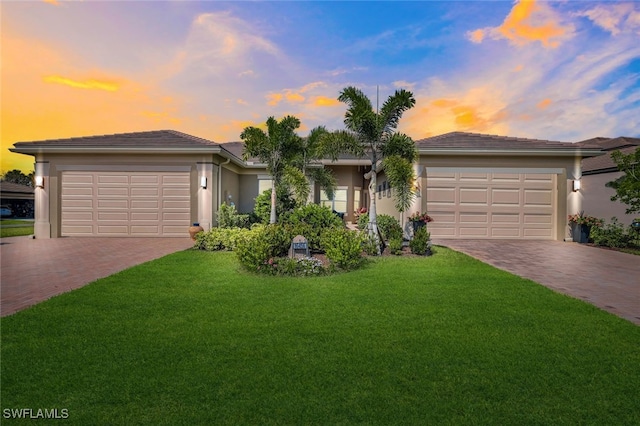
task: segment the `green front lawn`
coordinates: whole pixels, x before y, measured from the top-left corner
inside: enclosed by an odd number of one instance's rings
[[[2,219],[0,222],[0,238],[8,237],[21,236],[32,235],[34,227],[33,220],[9,219]],[[16,226],[18,225],[25,225],[23,226]]]
[[[68,409],[67,423],[76,424],[435,424],[640,424],[640,327],[579,301],[556,293],[542,286],[498,270],[455,252],[440,247],[434,257],[384,257],[355,272],[315,278],[287,278],[256,276],[241,271],[233,253],[185,251],[128,270],[2,319],[1,410],[25,407]]]

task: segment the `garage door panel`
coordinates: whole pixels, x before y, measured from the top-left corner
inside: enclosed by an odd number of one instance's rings
[[[426,196],[427,200],[427,210],[435,221],[429,224],[429,230],[433,237],[450,238],[514,238],[553,239],[555,234],[555,214],[554,210],[555,188],[555,175],[547,173],[503,173],[499,171],[478,173],[467,170],[456,173],[449,170],[444,174],[436,169],[428,168]]]
[[[516,238],[521,237],[521,231],[519,227],[513,227],[509,228],[505,227],[495,227],[491,229],[491,238]]]
[[[456,194],[455,189],[451,188],[437,188],[427,188],[427,196],[430,203],[435,205],[448,206],[455,205],[456,201]]]
[[[552,190],[538,190],[524,189],[524,206],[551,206],[552,200]]]
[[[131,186],[131,197],[144,197],[157,198],[159,195],[159,188],[156,186],[151,187],[147,187]]]
[[[132,175],[130,180],[132,186],[136,185],[140,185],[157,186],[159,182],[159,178],[160,179],[158,175]]]
[[[158,199],[154,199],[150,198],[151,199],[132,199],[131,202],[131,209],[158,209],[160,204]]]
[[[459,233],[461,237],[474,238],[484,238],[488,237],[488,227],[475,227],[459,226]]]
[[[492,206],[503,206],[510,207],[517,206],[521,203],[520,190],[518,189],[492,189],[491,194]]]
[[[467,224],[471,223],[476,224],[488,224],[489,222],[488,213],[465,213],[461,212],[459,216],[459,222],[462,224]]]
[[[460,197],[459,202],[460,206],[471,205],[479,205],[488,206],[488,198],[489,200],[487,189],[481,188],[460,188],[459,191]]]
[[[62,209],[92,209],[94,204],[92,199],[79,199],[71,198],[73,199],[66,198],[61,199],[61,205]]]
[[[509,224],[520,225],[520,219],[521,215],[518,213],[491,213],[491,221],[492,223],[501,225],[505,224]]]
[[[70,172],[62,172],[61,211],[61,230],[63,236],[183,236],[190,223],[191,213],[190,174],[183,172]]]
[[[115,199],[106,198],[102,199],[97,199],[97,209],[128,209],[129,205],[129,199]]]
[[[99,185],[108,184],[112,184],[129,185],[129,176],[127,175],[103,174],[99,174],[97,181]]]
[[[129,187],[98,187],[98,197],[108,197],[112,196],[117,197],[129,197]]]
[[[97,217],[97,221],[116,221],[127,222],[129,219],[129,215],[127,211],[119,212],[99,211]]]

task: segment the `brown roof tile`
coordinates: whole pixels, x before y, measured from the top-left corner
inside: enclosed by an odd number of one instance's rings
[[[34,188],[29,186],[11,182],[4,181],[0,181],[0,191],[4,193],[29,193],[34,194]]]
[[[582,170],[583,174],[593,174],[599,172],[608,172],[617,170],[617,166],[612,159],[610,154],[617,149],[612,149],[607,151],[604,155],[590,158],[585,158],[582,162]],[[623,153],[628,154],[633,153],[639,146],[628,146],[619,150]]]
[[[579,146],[573,143],[535,139],[531,139],[493,135],[459,132],[453,132],[445,134],[427,138],[416,141],[416,145],[419,149],[423,148],[464,149],[472,149],[476,148],[487,149],[507,149],[511,150],[528,149],[559,149],[594,148],[598,150],[599,146],[586,144]]]
[[[104,146],[123,147],[173,147],[196,146],[218,146],[215,142],[193,136],[173,130],[159,130],[157,131],[151,131],[105,135],[57,139],[29,142],[18,142],[13,145],[17,148],[26,147],[72,147],[76,146],[89,147],[100,147]]]

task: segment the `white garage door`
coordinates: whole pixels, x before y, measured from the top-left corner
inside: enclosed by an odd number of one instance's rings
[[[61,235],[66,236],[185,236],[190,224],[190,177],[188,172],[83,172],[69,171],[62,174],[61,197]]]
[[[435,219],[428,226],[433,237],[448,238],[492,238],[553,239],[555,235],[555,215],[554,211],[555,189],[555,173],[508,173],[443,170],[427,168],[427,188],[426,192],[428,213]]]

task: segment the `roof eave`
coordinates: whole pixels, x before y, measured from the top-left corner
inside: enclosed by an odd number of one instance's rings
[[[419,154],[432,155],[494,155],[517,156],[556,156],[579,157],[591,157],[600,155],[604,153],[602,150],[568,149],[502,149],[480,148],[475,149],[463,148],[426,148],[422,147],[418,149]]]

